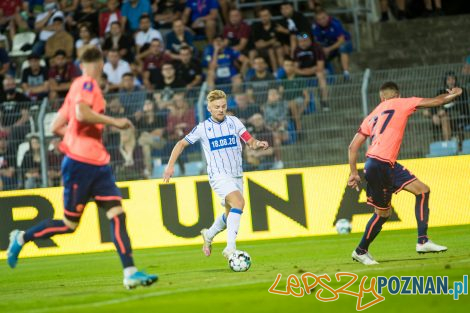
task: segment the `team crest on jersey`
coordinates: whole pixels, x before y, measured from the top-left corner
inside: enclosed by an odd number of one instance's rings
[[[210,127],[209,126],[208,131],[211,131],[213,129]]]
[[[85,82],[83,86],[83,90],[86,90],[91,92],[93,90],[93,86],[92,82]]]
[[[232,129],[233,129],[233,124],[229,124],[229,128]]]

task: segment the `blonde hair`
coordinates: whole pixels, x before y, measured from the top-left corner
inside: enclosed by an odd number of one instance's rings
[[[208,104],[216,100],[222,99],[226,99],[227,97],[224,91],[220,90],[214,90],[208,93],[206,100],[207,99]]]

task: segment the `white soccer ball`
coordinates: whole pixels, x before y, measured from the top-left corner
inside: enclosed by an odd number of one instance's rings
[[[336,229],[338,233],[339,234],[343,235],[344,234],[348,234],[351,232],[352,228],[352,226],[349,220],[347,219],[339,219],[336,223]]]
[[[250,256],[247,252],[243,251],[237,250],[229,257],[228,264],[231,269],[236,272],[243,272],[248,271],[248,270],[251,266],[251,258]]]

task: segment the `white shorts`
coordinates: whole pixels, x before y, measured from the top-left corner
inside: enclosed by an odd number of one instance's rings
[[[226,196],[233,192],[239,190],[243,196],[243,177],[234,177],[226,175],[214,175],[209,181],[211,187],[221,200],[222,206],[225,206],[225,200]]]

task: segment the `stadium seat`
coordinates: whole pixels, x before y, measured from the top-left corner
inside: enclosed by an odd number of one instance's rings
[[[44,122],[44,132],[46,137],[53,137],[54,135],[51,128],[53,120],[54,120],[57,114],[57,112],[51,112],[45,114],[43,124]]]
[[[23,142],[18,146],[17,155],[17,167],[20,168],[23,161],[23,159],[27,151],[29,151],[30,147],[30,146],[29,142]]]
[[[185,176],[195,176],[200,175],[203,171],[203,162],[199,161],[196,161],[192,162],[188,162],[184,164],[185,170]]]
[[[22,48],[26,45],[30,45],[32,49],[32,46],[36,38],[36,34],[33,32],[26,32],[22,33],[19,33],[14,36],[13,40],[12,51],[8,54],[12,57],[17,57],[26,56],[30,54],[31,53],[31,49],[30,49],[26,51],[22,50]]]
[[[468,140],[464,140],[462,144],[462,149],[461,154],[470,154],[470,139],[466,139]]]
[[[163,174],[167,165],[168,164],[161,164],[161,160],[155,159],[153,161],[153,168],[151,177],[154,179],[161,179],[163,176]],[[181,170],[179,165],[177,163],[175,166],[175,171],[173,177],[181,176]]]
[[[449,141],[442,141],[434,142],[430,144],[430,153],[425,157],[435,157],[448,156],[457,155],[458,151],[458,145],[457,141],[453,140]]]

